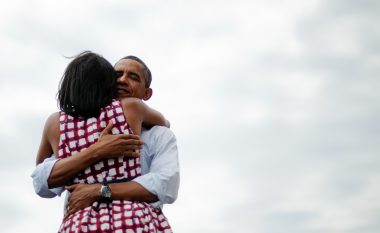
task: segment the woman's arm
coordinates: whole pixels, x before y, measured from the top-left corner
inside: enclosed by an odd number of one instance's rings
[[[59,113],[57,112],[51,115],[46,121],[42,135],[42,137],[36,159],[36,165],[37,165],[42,162],[47,158],[51,156],[52,153],[56,154],[59,141]]]
[[[134,134],[141,135],[141,125],[143,124],[147,126],[159,125],[160,126],[170,127],[170,124],[161,113],[145,104],[142,100],[135,98],[130,97],[124,99],[121,101],[126,119],[132,129]]]

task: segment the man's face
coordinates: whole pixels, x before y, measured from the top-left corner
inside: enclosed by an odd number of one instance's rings
[[[151,97],[152,91],[150,88],[145,88],[146,82],[145,75],[143,65],[136,61],[131,59],[122,59],[116,63],[115,68],[114,66],[117,76],[117,94],[119,98],[130,97],[135,97],[140,99],[147,100]]]

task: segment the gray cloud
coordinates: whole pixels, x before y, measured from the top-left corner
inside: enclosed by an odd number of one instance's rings
[[[379,83],[379,44],[380,30],[376,26],[379,4],[375,1],[318,1],[311,7],[305,3],[275,1],[235,2],[173,2],[165,8],[160,3],[149,1],[129,3],[115,1],[114,5],[93,4],[80,16],[85,4],[80,3],[67,19],[41,12],[36,8],[23,16],[14,9],[15,14],[7,18],[5,32],[0,37],[8,47],[0,62],[2,66],[0,83],[1,87],[14,88],[20,86],[40,94],[35,96],[19,94],[26,101],[54,98],[59,79],[67,62],[61,55],[71,55],[88,48],[102,53],[113,62],[125,54],[133,53],[146,58],[153,68],[155,96],[151,103],[169,116],[178,139],[182,170],[182,181],[179,200],[167,212],[176,231],[191,232],[358,232],[371,233],[378,232],[379,194],[378,184],[380,160],[377,155],[379,148],[377,137],[379,133],[379,95],[376,89]],[[15,166],[32,170],[46,112],[55,111],[55,105],[48,102],[38,102],[44,106],[28,107],[28,112],[16,111],[19,105],[2,115],[9,122],[7,131],[0,134],[2,161],[0,167],[11,175]],[[10,223],[23,212],[19,205],[9,204],[3,207],[17,212],[7,216]],[[20,100],[8,90],[2,98]],[[62,4],[62,9],[67,10],[71,5]],[[25,191],[25,183],[16,186]],[[24,215],[31,222],[34,216]]]

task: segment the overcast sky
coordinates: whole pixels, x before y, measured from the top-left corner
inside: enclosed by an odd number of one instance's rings
[[[152,70],[154,95],[147,103],[160,111],[170,120],[178,141],[181,169],[181,186],[177,202],[163,209],[176,233],[217,233],[240,232],[275,233],[282,232],[301,233],[305,232],[320,233],[380,233],[380,145],[379,140],[380,88],[380,2],[367,0],[360,1],[348,0],[250,0],[219,1],[207,0],[178,1],[116,0],[108,1],[94,0],[36,1],[16,0],[3,2],[0,11],[0,103],[2,110],[0,116],[0,224],[3,232],[56,232],[62,219],[63,198],[41,199],[34,193],[30,177],[45,120],[53,112],[57,111],[55,96],[61,76],[69,60],[65,58],[87,49],[99,53],[113,63],[123,56],[132,54],[141,57]]]

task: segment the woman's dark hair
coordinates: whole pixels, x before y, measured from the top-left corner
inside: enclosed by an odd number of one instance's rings
[[[68,65],[61,79],[58,94],[58,103],[60,110],[74,117],[80,117],[87,118],[99,116],[101,108],[106,106],[111,103],[116,93],[116,74],[113,67],[106,59],[99,55],[89,51],[85,51],[74,57],[74,58]]]

